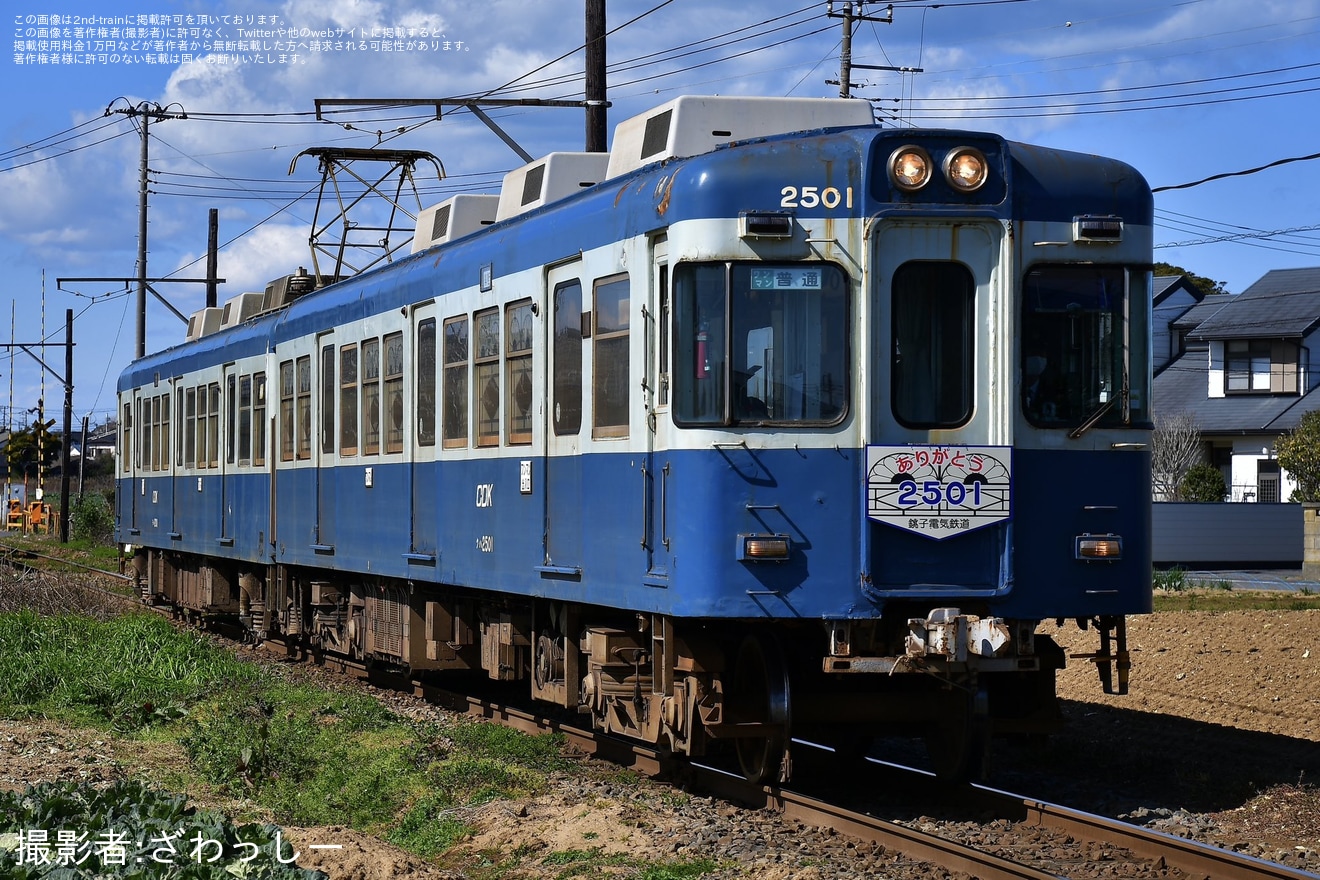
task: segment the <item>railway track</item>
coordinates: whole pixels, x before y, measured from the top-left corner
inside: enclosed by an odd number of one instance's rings
[[[719,767],[675,761],[646,746],[595,733],[491,698],[454,693],[419,681],[372,674],[374,682],[411,690],[428,701],[531,733],[557,732],[576,750],[749,808],[774,811],[809,828],[825,828],[911,860],[983,880],[1125,876],[1211,878],[1215,880],[1320,880],[1318,875],[1039,800],[979,785],[945,790],[940,796],[957,802],[960,813],[979,817],[970,823],[928,821],[934,831],[890,819],[859,805],[844,806],[833,795],[752,785]],[[820,778],[848,778],[855,790],[928,792],[935,785],[928,773],[869,761],[862,776],[835,767]],[[129,583],[131,577],[28,550],[0,545],[0,562],[12,568],[39,569],[43,560]],[[1023,843],[1015,846],[1001,831],[993,843],[954,840],[960,826],[986,825],[986,814],[1011,824]],[[336,659],[325,664],[344,674],[366,677],[371,672],[364,666]],[[139,603],[135,597],[84,582],[79,588],[95,591],[114,601]],[[274,653],[297,653],[277,641],[264,645]]]

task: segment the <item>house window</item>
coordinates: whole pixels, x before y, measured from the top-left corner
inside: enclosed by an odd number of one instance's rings
[[[1298,371],[1298,346],[1294,341],[1253,339],[1249,340],[1230,340],[1225,342],[1225,391],[1230,394],[1299,394]]]

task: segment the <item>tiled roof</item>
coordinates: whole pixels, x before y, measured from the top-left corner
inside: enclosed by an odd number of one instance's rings
[[[1320,325],[1320,268],[1272,270],[1242,293],[1231,298],[1224,307],[1203,319],[1188,338],[1192,340],[1303,337]]]

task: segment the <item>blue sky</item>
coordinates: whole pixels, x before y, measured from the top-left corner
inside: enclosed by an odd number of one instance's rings
[[[544,0],[197,0],[16,2],[8,13],[14,44],[0,74],[8,104],[0,150],[0,305],[10,305],[16,342],[41,341],[43,272],[46,339],[62,343],[65,311],[75,310],[75,413],[99,422],[113,411],[115,378],[135,351],[134,295],[115,283],[70,283],[57,290],[56,278],[136,276],[140,132],[123,110],[148,102],[188,116],[150,123],[149,275],[202,278],[208,209],[220,210],[219,302],[311,262],[308,240],[320,177],[315,157],[294,158],[309,147],[385,147],[433,152],[448,175],[440,182],[428,164],[417,166],[423,205],[462,191],[495,191],[502,174],[523,162],[472,115],[413,108],[376,112],[356,108],[316,121],[317,98],[582,97],[583,3]],[[1115,0],[1102,4],[1064,0],[951,0],[937,4],[896,1],[891,23],[862,23],[853,37],[854,63],[908,69],[904,72],[856,69],[852,78],[888,123],[993,130],[1017,140],[1117,157],[1135,165],[1157,189],[1233,174],[1220,180],[1156,193],[1157,260],[1180,265],[1240,292],[1270,269],[1320,265],[1320,160],[1287,162],[1255,173],[1239,173],[1320,151],[1320,0]],[[610,124],[680,94],[837,95],[840,24],[823,2],[702,0],[608,0]],[[581,110],[519,108],[488,112],[532,156],[584,148]],[[30,357],[0,360],[0,405],[24,414],[41,393],[42,370]],[[146,349],[153,352],[181,341],[185,326],[153,298],[147,308]],[[157,288],[186,315],[203,305],[201,285],[168,284]],[[63,403],[59,381],[45,374],[48,416]],[[392,52],[374,46],[386,27],[401,41]],[[47,362],[63,371],[63,350],[46,349]],[[883,17],[887,3],[867,3],[866,13]],[[280,28],[300,33],[289,52]],[[350,35],[367,48],[343,48]]]

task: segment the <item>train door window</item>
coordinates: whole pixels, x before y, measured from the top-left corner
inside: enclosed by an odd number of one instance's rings
[[[184,446],[183,450],[184,464],[188,467],[195,467],[196,459],[196,388],[190,387],[184,391],[184,407],[183,420],[185,424],[184,429]]]
[[[468,374],[469,322],[466,316],[446,319],[444,326],[443,379],[444,405],[443,432],[443,447],[450,448],[467,446],[468,438]]]
[[[358,348],[356,344],[341,346],[339,356],[339,451],[342,456],[351,456],[357,454],[358,440]]]
[[[659,312],[656,330],[658,337],[658,383],[657,406],[664,407],[668,405],[670,396],[669,333],[670,304],[669,299],[668,264],[659,266]]]
[[[297,422],[297,438],[296,457],[300,460],[310,459],[312,443],[312,372],[310,355],[296,358],[297,388],[295,406]]]
[[[914,261],[899,266],[892,278],[892,404],[895,417],[905,426],[917,428],[949,428],[964,424],[971,417],[973,403],[975,282],[968,267],[954,262]]]
[[[131,472],[133,443],[132,416],[132,406],[130,401],[123,405],[123,412],[119,456],[122,472],[126,474]]]
[[[184,462],[183,456],[184,444],[184,430],[185,424],[183,416],[184,410],[184,389],[176,389],[176,401],[174,406],[175,416],[174,424],[175,436],[175,462],[177,466],[182,466]]]
[[[162,448],[161,459],[162,470],[168,470],[170,461],[171,423],[171,398],[168,393],[161,396],[162,418],[161,444]]]
[[[228,464],[234,464],[237,456],[238,405],[237,384],[237,377],[233,375],[228,375],[226,384],[227,408],[226,435],[226,459]]]
[[[219,383],[210,383],[208,388],[209,396],[208,431],[208,446],[209,466],[215,468],[219,466],[220,453],[219,448],[221,408],[221,392]]]
[[[499,312],[494,309],[475,314],[476,349],[474,363],[474,376],[477,441],[478,446],[498,445],[500,429],[500,372],[499,361],[500,351]]]
[[[629,364],[630,290],[627,275],[596,282],[593,294],[593,370],[592,391],[593,437],[628,437]]]
[[[532,400],[533,394],[532,371],[533,321],[531,301],[510,304],[506,309],[506,362],[508,395],[507,402],[507,442],[512,445],[530,443],[532,439]]]
[[[362,369],[363,447],[364,454],[375,455],[380,452],[381,430],[380,378],[380,339],[373,338],[363,342],[362,350]]]
[[[558,284],[554,292],[554,329],[553,425],[556,436],[577,435],[580,431],[582,411],[582,288],[579,281],[574,280]]]
[[[419,446],[430,447],[435,445],[436,394],[437,343],[435,318],[429,318],[418,323],[416,346],[416,405],[417,442]]]
[[[327,344],[322,347],[320,361],[320,404],[321,408],[320,429],[320,450],[322,454],[332,454],[335,450],[335,401],[337,386],[335,379],[336,354],[334,344]]]
[[[264,372],[253,374],[252,381],[252,462],[254,466],[261,466],[265,465],[266,433],[266,378]]]
[[[293,461],[295,453],[295,375],[294,362],[290,360],[280,364],[280,458],[284,461]]]
[[[384,380],[385,450],[386,454],[402,452],[405,425],[404,414],[403,376],[404,368],[403,333],[388,334],[383,340],[384,370]]]
[[[208,419],[207,391],[205,385],[200,385],[196,388],[197,396],[196,449],[197,456],[196,463],[197,468],[207,468],[209,458],[207,453]]]
[[[238,447],[237,451],[238,463],[245,466],[252,462],[252,378],[250,374],[245,374],[238,378],[238,408],[237,431]]]

